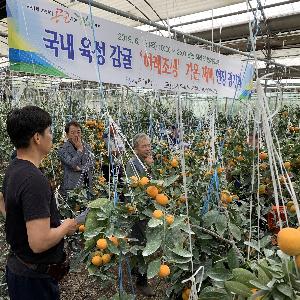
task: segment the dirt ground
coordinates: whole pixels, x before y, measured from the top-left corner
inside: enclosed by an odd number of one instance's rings
[[[105,286],[98,282],[93,282],[91,278],[88,277],[88,273],[86,269],[82,266],[79,272],[73,272],[68,274],[63,280],[60,285],[61,296],[61,300],[98,300],[101,296],[104,299],[110,299],[117,291],[117,279],[113,284],[109,286]],[[136,292],[136,300],[144,300],[148,299],[159,300],[165,299],[164,296],[166,287],[166,283],[161,281],[158,279],[153,279],[149,281],[150,286],[156,291],[156,297],[146,297],[140,294],[138,290],[134,292]],[[124,288],[127,293],[131,293],[131,289],[127,279],[125,276],[124,281]],[[117,274],[117,268],[112,271]]]

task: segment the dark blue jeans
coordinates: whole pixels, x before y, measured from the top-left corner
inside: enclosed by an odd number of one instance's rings
[[[10,300],[60,300],[58,283],[54,279],[50,278],[35,278],[23,276],[18,275],[10,271],[8,267],[6,267],[6,278]]]

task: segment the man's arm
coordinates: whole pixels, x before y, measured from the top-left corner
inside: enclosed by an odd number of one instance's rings
[[[65,235],[70,235],[74,233],[77,228],[77,222],[73,219],[66,219],[59,227],[55,228],[50,228],[50,218],[45,218],[41,219],[37,219],[26,222],[26,225],[29,245],[34,253],[40,253],[45,251],[49,249],[57,244],[62,240]]]
[[[0,192],[0,211],[4,217],[5,219],[6,215],[6,211],[5,208],[4,197],[2,192]]]

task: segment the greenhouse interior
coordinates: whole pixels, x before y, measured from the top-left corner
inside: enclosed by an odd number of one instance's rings
[[[300,96],[300,1],[292,0],[72,0],[0,0],[0,252],[0,300],[142,300],[147,299],[168,300],[300,300]]]

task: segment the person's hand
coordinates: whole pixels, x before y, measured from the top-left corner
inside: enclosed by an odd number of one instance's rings
[[[63,221],[63,227],[64,225],[67,231],[67,235],[71,235],[75,233],[78,227],[77,225],[78,225],[76,221],[74,220],[76,219],[72,219],[68,218]]]
[[[145,159],[145,163],[149,166],[151,166],[154,162],[153,156],[151,155],[147,156]]]
[[[74,137],[74,139],[72,141],[74,145],[77,149],[77,150],[82,151],[83,149],[83,145],[80,137]]]

